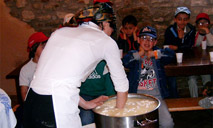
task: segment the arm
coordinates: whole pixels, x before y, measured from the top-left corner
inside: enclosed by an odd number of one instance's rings
[[[134,50],[131,51],[130,51],[123,57],[122,61],[125,68],[127,68],[131,69],[132,67],[133,65],[133,67],[135,66],[131,63],[133,63],[138,60],[139,60],[140,56],[138,52]]]
[[[178,44],[181,43],[181,42],[183,40],[178,37],[178,33],[176,31],[173,27],[168,27],[170,28],[167,28],[165,32],[164,37],[165,41],[164,39],[164,45],[169,45],[169,48],[173,50],[177,50],[178,48]]]
[[[187,50],[191,48],[192,48],[193,44],[194,46],[195,40],[195,36],[196,32],[195,27],[189,24],[187,25],[190,27],[191,31],[187,33],[184,37],[184,43],[180,43],[179,48],[178,49],[182,51]]]
[[[90,101],[86,101],[81,97],[80,96],[79,106],[87,110],[90,109],[92,109],[103,104],[104,101],[108,100],[108,96],[101,96],[95,99]]]
[[[210,30],[210,32],[206,35],[207,39],[207,46],[213,46],[213,27],[211,27]]]
[[[116,105],[117,108],[123,108],[124,107],[127,100],[127,98],[128,92],[117,92],[117,96]]]
[[[25,101],[26,95],[28,91],[29,87],[25,85],[20,85],[21,87],[20,86],[21,90],[21,93],[22,101]]]
[[[124,68],[122,64],[122,62],[120,58],[119,50],[117,46],[114,41],[110,40],[107,43],[105,39],[106,44],[105,47],[105,53],[104,58],[106,61],[109,68],[110,73],[111,77],[112,80],[115,87],[115,89],[117,92],[117,106],[118,108],[122,108],[126,101],[126,97],[129,87],[129,83],[125,73]]]

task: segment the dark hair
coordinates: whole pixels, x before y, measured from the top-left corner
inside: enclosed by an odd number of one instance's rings
[[[190,18],[190,14],[188,14],[184,12],[182,12],[178,13],[176,16],[175,14],[175,18],[180,14],[185,14],[189,16],[188,18]]]
[[[124,26],[128,23],[129,24],[134,24],[132,25],[137,26],[137,20],[133,15],[129,15],[125,17],[122,21],[122,26]]]
[[[40,44],[44,44],[47,43],[47,39],[46,41],[40,43],[36,43],[30,48],[29,57],[30,59],[35,57],[35,54],[37,49]]]

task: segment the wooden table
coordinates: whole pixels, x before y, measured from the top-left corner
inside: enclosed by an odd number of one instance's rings
[[[202,50],[201,47],[195,47],[184,53],[183,54],[183,62],[180,64],[178,64],[175,62],[165,66],[165,71],[167,76],[185,76],[198,75],[213,74],[213,62],[210,62],[210,57],[209,52],[212,51],[213,51],[213,47],[207,47],[207,49],[206,50]]]
[[[12,71],[7,75],[6,74],[6,79],[14,79],[15,81],[16,86],[17,98],[19,104],[23,103],[22,102],[21,93],[19,83],[19,75],[20,71],[23,66],[24,65],[30,60],[25,61],[23,64],[22,64],[17,67],[17,68]]]

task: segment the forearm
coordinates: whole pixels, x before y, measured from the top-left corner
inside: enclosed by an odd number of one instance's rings
[[[85,109],[87,109],[87,105],[86,104],[87,102],[80,96],[79,106]]]
[[[28,86],[23,86],[22,84],[21,89],[21,93],[22,101],[25,101],[26,95],[29,88]]]
[[[125,104],[127,100],[127,98],[128,92],[117,92],[117,96],[116,105],[117,108],[124,108]]]

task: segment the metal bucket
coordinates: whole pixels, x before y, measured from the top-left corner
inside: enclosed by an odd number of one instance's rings
[[[102,115],[96,112],[94,108],[93,110],[95,114],[95,120],[96,128],[157,128],[159,127],[158,110],[158,109],[160,105],[160,100],[152,96],[143,94],[136,94],[130,93],[129,95],[128,93],[128,98],[142,98],[151,99],[157,101],[158,105],[157,106],[155,109],[147,113],[142,114],[134,116],[120,117],[114,117]],[[117,97],[115,96],[114,96],[109,99],[110,100]]]

